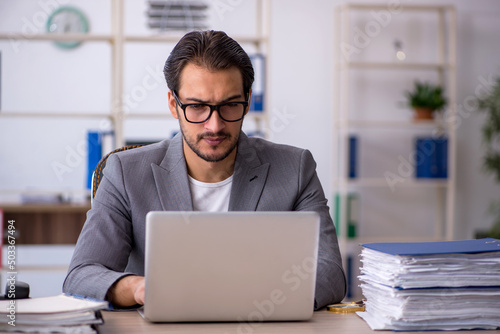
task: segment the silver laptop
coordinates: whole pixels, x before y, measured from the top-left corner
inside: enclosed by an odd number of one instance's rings
[[[312,212],[232,212],[218,213],[196,212],[150,212],[146,218],[146,243],[145,266],[146,288],[143,315],[147,320],[154,322],[201,322],[222,321],[251,322],[297,320],[308,320],[313,314],[319,232],[319,214]]]

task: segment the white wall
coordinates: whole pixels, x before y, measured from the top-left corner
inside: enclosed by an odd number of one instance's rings
[[[312,151],[318,163],[318,171],[328,198],[335,191],[331,184],[331,171],[335,159],[332,155],[332,129],[334,54],[334,8],[345,1],[316,0],[312,1],[286,0],[272,0],[271,41],[269,67],[271,74],[270,88],[272,129],[271,140],[304,147]],[[50,42],[30,42],[21,38],[16,40],[18,51],[14,53],[12,41],[0,41],[2,53],[2,110],[25,111],[41,111],[106,112],[112,102],[109,97],[110,48],[104,43],[86,43],[71,51],[57,49]],[[10,189],[31,189],[35,188],[71,191],[84,188],[85,170],[84,154],[79,154],[85,142],[85,131],[89,128],[101,128],[107,125],[103,118],[46,119],[42,118],[29,119],[0,117],[0,181],[1,199],[14,199],[5,192]],[[454,1],[432,1],[432,3],[456,5],[458,15],[458,105],[464,105],[482,83],[482,79],[500,73],[498,57],[500,49],[500,2],[494,0]],[[481,144],[480,129],[483,117],[465,109],[458,131],[457,198],[457,238],[471,237],[476,228],[487,228],[491,222],[485,212],[489,202],[500,196],[500,186],[480,171]],[[0,30],[21,32],[28,29],[43,29],[44,5],[51,1],[35,0],[0,0]],[[168,52],[167,47],[155,46],[130,46],[125,61],[129,72],[125,78],[125,92],[130,92],[149,72],[162,66]],[[236,33],[253,31],[251,4],[247,1],[233,2],[232,8],[215,20],[214,26]],[[92,31],[104,33],[109,31],[109,1],[64,1],[81,7],[92,18]],[[156,122],[137,122],[127,126],[132,137],[147,133],[152,137],[169,136],[172,124]],[[165,88],[159,84],[134,109],[161,112],[166,109],[163,103]],[[131,24],[127,32],[143,32],[141,2],[129,1],[137,9],[126,12]],[[395,221],[412,208],[410,204],[371,203],[396,216]],[[67,162],[72,152],[78,153],[69,172],[58,178],[52,167],[54,162]],[[427,217],[419,208],[413,208],[415,214]],[[371,94],[360,89],[359,94]],[[385,220],[386,216],[382,215],[376,219]],[[393,229],[393,223],[386,228]],[[382,90],[392,88],[383,86]]]

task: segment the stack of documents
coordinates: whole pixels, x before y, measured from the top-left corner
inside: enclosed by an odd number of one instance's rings
[[[61,294],[61,295],[50,297],[10,300],[0,300],[0,316],[4,319],[0,323],[0,332],[43,333],[97,333],[96,326],[103,323],[100,310],[108,308],[108,303],[103,301],[96,301],[77,298]]]
[[[487,238],[478,240],[414,243],[377,243],[363,244],[361,256],[362,265],[360,278],[362,291],[366,300],[366,312],[357,312],[373,330],[391,330],[404,331],[427,330],[494,329],[500,328],[500,240]]]

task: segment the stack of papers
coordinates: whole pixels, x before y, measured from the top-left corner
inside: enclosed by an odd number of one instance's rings
[[[103,323],[100,310],[108,308],[108,303],[104,301],[97,301],[73,297],[61,294],[57,296],[38,298],[11,300],[0,300],[0,316],[5,320],[0,322],[0,332],[43,333],[97,333],[96,326]]]
[[[363,244],[361,256],[362,265],[360,278],[363,295],[366,299],[366,312],[358,312],[359,316],[364,319],[373,330],[394,330],[401,331],[434,330],[495,329],[500,328],[500,240],[488,238],[484,239],[459,241],[414,243],[377,243]]]

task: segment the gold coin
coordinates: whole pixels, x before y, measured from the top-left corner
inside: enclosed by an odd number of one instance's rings
[[[332,305],[327,305],[327,309],[329,312],[340,313],[352,313],[360,311],[365,311],[365,307],[364,305],[352,304],[330,304]]]

